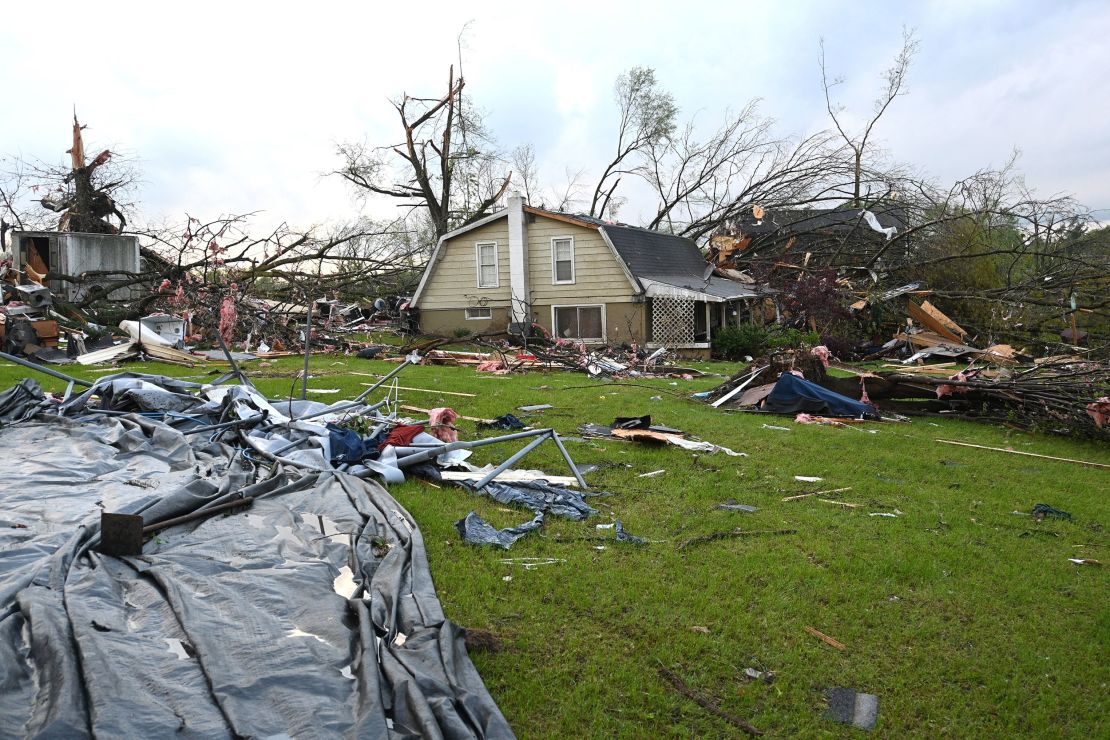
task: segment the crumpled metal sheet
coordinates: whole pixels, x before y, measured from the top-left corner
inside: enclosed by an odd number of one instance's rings
[[[0,736],[111,737],[513,737],[467,654],[459,629],[445,618],[434,590],[421,534],[411,516],[380,485],[338,472],[311,472],[279,467],[258,483],[252,464],[226,446],[183,435],[165,425],[135,416],[75,419],[43,416],[0,429],[0,446],[22,461],[0,478],[0,720]],[[115,558],[95,552],[101,510],[143,514],[150,523],[243,495],[258,495],[251,507],[164,529],[146,544],[140,557]]]

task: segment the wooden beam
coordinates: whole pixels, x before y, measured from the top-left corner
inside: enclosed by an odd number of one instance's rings
[[[1003,448],[985,446],[951,440],[935,439],[936,442],[978,449],[1002,452],[1006,453],[1077,464],[1079,465],[1104,469],[1110,469],[1110,464],[1106,464],[1074,459],[1058,457]]]

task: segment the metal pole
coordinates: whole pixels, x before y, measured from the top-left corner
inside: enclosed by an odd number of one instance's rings
[[[587,484],[568,452],[565,448],[560,438],[556,432],[552,431],[552,438],[564,458],[569,466],[580,487],[584,489],[588,488]]]
[[[492,444],[526,438],[546,435],[551,431],[549,428],[516,433],[499,437],[480,440],[446,443],[440,446],[418,452],[398,459],[397,467],[406,467],[426,461],[445,453],[460,449],[471,449]]]
[[[337,413],[360,407],[364,410],[374,410],[386,405],[387,400],[383,400],[375,404],[366,405],[359,401],[352,401],[351,403],[342,406],[329,408],[306,416],[297,417],[294,421],[304,421],[326,415],[332,413]]]
[[[474,484],[475,488],[480,489],[484,487],[498,475],[507,469],[541,444],[552,435],[549,434],[538,437],[530,442],[524,447],[499,465],[493,470],[488,473]]]
[[[312,320],[314,304],[310,299],[308,306],[305,329],[305,352],[304,356],[301,400],[307,400],[307,386],[309,375],[309,369],[310,347]]]
[[[217,340],[229,363],[235,376],[243,383],[244,378],[242,373],[225,342],[219,330],[217,328]]]
[[[70,376],[60,372],[50,369],[16,356],[4,352],[0,352],[0,358],[10,361],[30,369],[38,371],[56,378],[62,380],[89,388],[93,387],[94,383]]]
[[[199,427],[183,431],[182,434],[186,435],[193,434],[251,424],[265,420],[269,414],[265,413],[227,422]]]
[[[357,396],[354,400],[360,402],[370,395],[372,392],[397,375],[410,364],[414,364],[407,356],[400,365]]]

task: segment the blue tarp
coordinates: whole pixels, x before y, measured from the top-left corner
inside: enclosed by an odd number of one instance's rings
[[[764,409],[774,412],[787,414],[808,413],[834,417],[866,418],[879,419],[880,415],[875,407],[842,395],[786,371],[781,375],[765,402]]]

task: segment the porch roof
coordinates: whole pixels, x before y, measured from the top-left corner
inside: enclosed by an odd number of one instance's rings
[[[762,296],[760,292],[729,279],[712,276],[706,281],[691,278],[687,276],[676,275],[674,276],[656,276],[639,278],[647,297],[670,297],[717,303],[740,299],[756,298]]]

